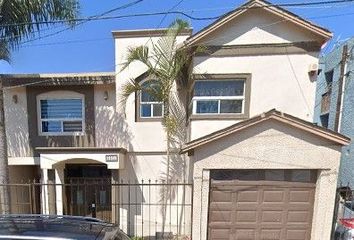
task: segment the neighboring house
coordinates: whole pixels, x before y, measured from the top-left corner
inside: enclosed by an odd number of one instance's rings
[[[232,11],[193,35],[190,30],[183,31],[176,41],[187,47],[206,46],[207,50],[193,58],[191,69],[193,77],[187,90],[176,86],[176,93],[187,97],[179,103],[185,110],[188,141],[180,150],[177,145],[172,151],[171,164],[171,179],[183,182],[193,182],[193,203],[192,238],[196,240],[217,239],[228,239],[235,235],[240,239],[329,239],[331,230],[338,171],[342,145],[349,145],[349,139],[337,133],[312,124],[317,75],[312,74],[312,66],[318,64],[318,56],[322,46],[333,36],[329,31],[305,20],[283,9],[260,0],[253,0]],[[114,31],[116,71],[108,74],[30,75],[3,76],[7,79],[6,102],[6,118],[11,174],[11,180],[21,179],[26,171],[31,179],[40,170],[42,182],[69,183],[71,178],[88,179],[95,177],[111,179],[112,184],[120,179],[133,182],[143,179],[166,179],[166,143],[164,130],[161,124],[163,104],[155,101],[145,93],[138,92],[129,97],[126,106],[121,106],[120,94],[124,82],[132,78],[138,78],[142,84],[148,84],[152,78],[145,73],[146,69],[140,63],[134,63],[122,71],[128,48],[141,45],[149,46],[166,33],[165,29]],[[66,193],[66,198],[61,188],[57,185],[55,207],[51,209],[45,186],[42,193],[42,209],[44,213],[70,213],[65,198],[80,199],[80,192]],[[147,208],[140,209],[145,215],[137,213],[132,222],[128,222],[127,210],[122,208],[118,215],[112,215],[112,221],[118,222],[124,230],[129,232],[129,225],[150,220]],[[146,190],[141,189],[141,201],[147,200]],[[163,220],[161,215],[155,224],[159,229]],[[170,232],[178,231],[178,225],[170,227]],[[130,195],[119,198],[123,201],[129,201]],[[161,211],[155,207],[151,212],[156,215]],[[183,215],[177,210],[174,219]],[[138,229],[146,235],[149,229]],[[173,205],[179,198],[169,201]]]
[[[354,109],[353,105],[354,95],[354,74],[353,76],[354,66],[353,55],[354,39],[352,38],[335,47],[332,51],[320,58],[320,70],[317,82],[315,111],[314,122],[321,126],[338,132],[352,138],[354,137],[354,123],[353,119],[354,115]],[[354,146],[352,142],[351,144],[343,148],[342,151],[340,171],[338,183],[343,186],[348,186],[353,189],[354,187],[354,166],[353,162],[354,158]],[[342,60],[346,54],[345,61]]]

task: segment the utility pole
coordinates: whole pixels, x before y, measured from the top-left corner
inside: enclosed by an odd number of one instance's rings
[[[345,74],[346,69],[346,65],[348,56],[348,45],[344,45],[343,48],[342,52],[342,56],[340,64],[340,73],[338,85],[338,91],[336,107],[336,111],[334,127],[334,131],[339,132],[340,130],[340,125],[342,110],[343,98],[344,92],[343,94],[343,89],[344,81],[346,73]]]

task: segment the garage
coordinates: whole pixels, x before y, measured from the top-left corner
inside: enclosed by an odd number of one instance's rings
[[[185,144],[180,153],[187,153],[193,165],[193,225],[192,240],[222,240],[227,239],[238,240],[257,239],[326,240],[331,238],[332,219],[336,194],[337,180],[342,146],[348,145],[350,141],[347,137],[335,132],[324,129],[296,117],[274,110],[265,113],[240,122]]]
[[[220,239],[251,240],[260,239],[305,240],[310,239],[315,192],[317,172],[312,170],[212,170],[210,178],[210,189],[208,225],[208,239]]]

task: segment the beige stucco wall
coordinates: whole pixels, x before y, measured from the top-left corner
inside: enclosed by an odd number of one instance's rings
[[[127,232],[130,230],[130,234],[135,232],[140,236],[154,236],[156,232],[163,232],[163,211],[166,211],[166,215],[165,232],[179,233],[181,235],[190,235],[191,223],[191,216],[192,186],[173,186],[167,187],[161,184],[166,183],[167,159],[165,153],[128,153],[124,169],[119,170],[119,177],[125,183],[130,182],[131,184],[138,183],[153,184],[150,186],[134,186],[134,185],[122,187],[120,191],[121,196],[120,217],[120,228]],[[170,168],[170,175],[172,184],[188,182],[188,163],[186,158],[177,153],[171,155]],[[133,204],[129,209],[128,202]],[[139,205],[134,206],[135,202]],[[144,226],[140,223],[144,222]],[[164,197],[168,198],[165,201]],[[182,207],[183,203],[186,206]]]
[[[309,53],[287,54],[270,54],[258,55],[254,54],[238,56],[203,56],[194,57],[193,69],[193,73],[200,74],[207,74],[244,73],[251,74],[251,84],[250,117],[275,108],[308,121],[312,121],[315,101],[315,89],[316,85],[315,78],[309,76],[308,71],[310,64],[318,63],[318,52],[307,52]],[[317,41],[318,37],[294,24],[268,13],[263,9],[256,9],[243,14],[234,20],[226,24],[201,40],[201,44],[210,45],[227,45],[250,44],[279,43],[284,43],[308,41]],[[190,125],[191,131],[191,140],[195,139],[240,121],[240,120],[219,120],[193,120]]]
[[[313,41],[320,38],[314,34],[307,31],[295,24],[285,20],[282,18],[268,12],[264,9],[252,9],[252,10],[244,13],[204,38],[201,41],[207,45],[225,45],[248,44],[278,43],[309,41]]]
[[[308,68],[310,64],[318,62],[317,56],[313,56],[309,54],[298,54],[282,55],[278,55],[245,56],[231,57],[196,57],[194,60],[194,73],[201,73],[218,74],[225,73],[252,73],[251,79],[250,116],[251,117],[274,108],[305,120],[312,121],[315,102],[315,92],[316,82],[308,76]],[[191,139],[197,138],[237,122],[236,120],[211,121],[203,120],[204,121],[193,120],[191,124]]]
[[[121,124],[124,122],[118,114],[116,114],[116,93],[114,84],[107,84],[103,85],[95,85],[94,88],[95,115],[95,147],[119,147],[119,139],[121,136],[120,128],[121,130]],[[105,97],[105,91],[108,95],[106,100]]]
[[[164,131],[160,121],[148,122],[135,122],[135,98],[134,93],[130,96],[124,109],[121,103],[121,93],[122,86],[126,81],[137,77],[146,71],[146,67],[142,63],[136,62],[132,63],[129,67],[122,71],[123,64],[126,62],[127,54],[129,48],[140,46],[146,46],[151,48],[152,44],[157,42],[160,37],[156,36],[152,37],[133,37],[115,38],[115,60],[117,77],[116,75],[117,107],[117,111],[119,115],[125,115],[124,123],[120,124],[124,134],[121,138],[128,150],[133,152],[146,151],[152,152],[157,151],[166,151],[166,139]],[[185,40],[188,36],[177,36],[177,43],[180,43]],[[151,52],[149,53],[152,55],[155,53]]]
[[[22,183],[26,183],[33,182],[38,176],[38,166],[9,166],[9,180],[11,184],[18,184],[14,185],[10,188],[11,198],[11,211],[13,214],[18,213],[23,214],[27,213],[31,213],[31,209],[30,200],[32,188],[31,190],[28,185],[21,185]]]
[[[220,139],[196,149],[193,156],[194,170],[194,195],[193,218],[193,239],[207,240],[207,223],[209,188],[209,177],[210,169],[318,169],[319,173],[317,181],[311,239],[318,240],[330,239],[331,228],[338,171],[340,156],[340,146],[334,145],[330,142],[310,134],[285,125],[274,120],[269,120],[255,126],[232,135]]]
[[[29,144],[28,119],[27,108],[26,87],[16,87],[4,91],[5,117],[6,133],[7,137],[8,149],[8,153],[9,157],[27,157],[32,156]],[[13,102],[13,97],[15,94],[17,97],[17,103]]]

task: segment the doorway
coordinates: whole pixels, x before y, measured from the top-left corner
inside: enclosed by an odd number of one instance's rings
[[[64,172],[65,176],[65,189],[66,199],[64,209],[65,214],[77,216],[95,217],[107,221],[111,221],[112,202],[111,199],[111,171],[103,164],[66,164]]]

